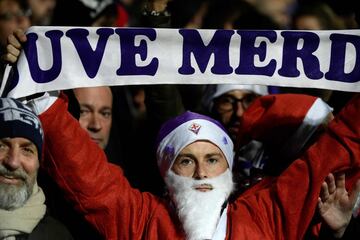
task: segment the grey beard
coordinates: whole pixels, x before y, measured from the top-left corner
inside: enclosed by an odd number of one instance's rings
[[[0,165],[0,175],[14,175],[19,176],[23,179],[23,183],[19,186],[20,185],[12,185],[8,184],[0,183],[0,209],[9,210],[13,210],[22,207],[26,202],[32,194],[33,188],[35,181],[30,179],[30,177],[21,169],[12,172],[6,169],[4,166]]]

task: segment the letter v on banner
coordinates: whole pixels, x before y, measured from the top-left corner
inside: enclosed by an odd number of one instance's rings
[[[86,73],[89,78],[93,78],[97,75],[101,62],[103,58],[105,47],[106,49],[106,44],[110,35],[114,34],[114,30],[110,28],[101,28],[96,31],[96,33],[99,36],[95,51],[93,50],[88,40],[89,31],[87,29],[79,28],[74,28],[76,29],[71,29],[66,32],[66,36],[69,37],[72,41],[81,60],[83,66]]]
[[[245,30],[222,30],[169,29],[135,28],[56,27],[31,27],[27,33],[28,40],[18,60],[16,67],[12,72],[7,69],[1,84],[0,94],[17,98],[40,92],[84,87],[122,85],[159,84],[215,84],[219,83],[238,84],[255,84],[277,86],[302,87],[360,92],[360,30],[315,31]],[[9,77],[14,79],[9,83]]]

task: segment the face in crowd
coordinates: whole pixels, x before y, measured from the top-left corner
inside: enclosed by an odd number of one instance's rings
[[[27,12],[21,8],[20,1],[16,0],[0,0],[0,46],[6,46],[7,41],[7,37],[12,34],[15,30],[20,28],[21,29],[26,30],[30,25],[30,20]]]
[[[172,167],[167,176],[166,182],[177,208],[179,217],[188,236],[193,236],[189,239],[210,239],[216,228],[221,209],[232,191],[233,187],[232,175],[229,169],[228,163],[223,153],[219,147],[210,141],[197,141],[188,145],[180,151],[174,162]],[[209,211],[210,208],[214,211]]]
[[[219,120],[225,127],[227,129],[230,136],[234,141],[240,130],[240,120],[245,111],[251,104],[259,96],[253,92],[245,90],[233,90],[228,92],[227,92],[220,96],[214,99],[214,110]]]
[[[57,0],[28,0],[28,3],[32,11],[31,20],[32,21],[32,25],[47,25],[51,24],[51,20]]]
[[[110,87],[93,87],[91,88],[84,88],[74,89],[75,96],[79,103],[80,107],[80,115],[79,122],[82,128],[86,130],[90,136],[92,140],[96,142],[102,149],[105,149],[108,143],[109,139],[112,122],[112,95]]]
[[[28,139],[20,137],[16,137],[14,138],[4,138],[0,139],[0,209],[10,210],[22,207],[31,194],[34,185],[36,181],[37,173],[39,167],[38,152],[37,147]]]
[[[172,167],[172,171],[176,174],[182,176],[200,180],[210,178],[216,177],[225,172],[228,168],[228,164],[223,153],[216,145],[210,142],[204,141],[198,141],[188,145],[180,152],[175,161]],[[196,190],[204,192],[213,190],[210,187],[205,185],[203,186],[196,186],[195,189]]]
[[[158,146],[157,154],[160,171],[163,176],[171,198],[176,207],[177,213],[188,239],[211,239],[213,235],[220,217],[222,208],[233,189],[233,183],[231,170],[233,155],[233,143],[220,123],[199,114],[187,112],[164,124],[160,132],[159,136],[163,137]],[[183,122],[184,118],[188,120]]]

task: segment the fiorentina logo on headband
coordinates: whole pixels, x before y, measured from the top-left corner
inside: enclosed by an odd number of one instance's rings
[[[189,126],[189,130],[196,134],[197,135],[198,134],[201,127],[202,126],[198,124],[194,122],[195,123],[193,123]]]

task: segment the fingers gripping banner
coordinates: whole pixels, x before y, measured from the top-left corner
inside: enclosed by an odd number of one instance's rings
[[[3,96],[21,97],[40,92],[85,87],[108,85],[165,84],[209,84],[226,83],[319,88],[347,91],[360,92],[360,30],[326,31],[225,30],[166,29],[134,28],[32,27],[27,33],[27,41],[17,63],[8,76],[4,76],[0,91]]]

